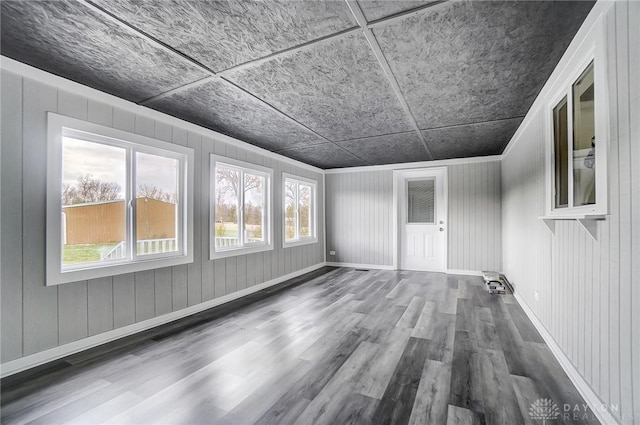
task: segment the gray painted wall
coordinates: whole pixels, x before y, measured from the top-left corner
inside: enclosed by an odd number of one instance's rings
[[[448,236],[448,268],[455,270],[466,270],[475,271],[490,270],[501,271],[501,245],[501,164],[497,161],[493,162],[475,163],[450,166],[448,174],[448,213],[449,217]]]
[[[326,174],[327,234],[327,261],[349,263],[392,266],[393,262],[392,242],[393,216],[393,172],[389,170],[369,171]],[[500,161],[454,165],[448,167],[449,228],[448,269],[475,271],[501,269],[501,198]],[[337,251],[334,257],[328,253],[332,250]]]
[[[393,196],[393,174],[391,170],[381,171],[349,172],[334,174],[326,174],[327,234],[326,259],[330,262],[336,262],[392,266],[393,260],[392,244]],[[328,253],[333,250],[337,252],[334,257]]]
[[[640,2],[615,2],[606,15],[606,44],[608,76],[610,123],[608,176],[610,216],[598,223],[598,241],[594,241],[577,221],[556,221],[555,236],[538,217],[544,215],[545,187],[544,120],[540,109],[532,110],[532,119],[503,162],[503,254],[506,275],[515,283],[517,291],[604,404],[619,407],[612,413],[623,424],[640,423],[640,169],[640,88],[638,78],[640,74],[640,28]],[[537,302],[534,297],[534,290],[540,295]]]
[[[188,307],[244,289],[319,263],[324,262],[324,247],[323,183],[322,174],[222,142],[53,87],[3,70],[1,87],[2,99],[2,180],[1,227],[2,232],[1,305],[1,363]],[[45,286],[46,134],[46,111],[53,112],[191,147],[196,151],[195,190],[195,262],[190,264],[49,287]],[[275,250],[212,261],[208,257],[209,206],[209,153],[213,153],[274,168]],[[281,176],[282,171],[318,180],[319,199],[319,243],[282,249]]]

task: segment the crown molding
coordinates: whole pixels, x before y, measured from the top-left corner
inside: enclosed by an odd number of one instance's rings
[[[456,165],[478,163],[501,161],[504,157],[501,155],[493,155],[495,156],[472,157],[441,160],[427,161],[404,163],[389,164],[369,166],[338,168],[324,170],[324,174],[335,174],[359,172],[364,172],[390,170],[398,170],[418,168],[429,168],[446,166],[451,165]]]

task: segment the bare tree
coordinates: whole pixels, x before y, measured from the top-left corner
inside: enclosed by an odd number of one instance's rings
[[[227,205],[225,201],[229,196],[235,200],[239,199],[240,183],[240,171],[230,168],[218,167],[216,170],[216,220],[220,221],[226,219],[235,221],[237,218],[235,210],[235,206]],[[254,189],[262,190],[262,177],[248,173],[244,173],[244,192],[246,193]]]
[[[63,205],[71,205],[83,203],[87,203],[109,201],[119,199],[119,195],[121,190],[120,186],[114,182],[104,182],[94,178],[89,174],[80,177],[75,185],[65,184],[63,186],[62,201]]]
[[[175,193],[166,192],[162,189],[154,185],[144,184],[138,186],[137,194],[136,198],[147,198],[165,202],[170,203],[176,203],[177,201]]]
[[[240,178],[240,173],[236,170],[222,167],[218,167],[216,171],[216,177],[218,192],[217,200],[220,200],[226,196],[226,194],[230,192],[237,197],[239,196]],[[244,173],[244,187],[245,193],[253,189],[261,188],[261,177],[248,173]]]

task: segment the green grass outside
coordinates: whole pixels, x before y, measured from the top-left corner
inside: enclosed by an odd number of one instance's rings
[[[237,223],[232,223],[227,222],[223,223],[215,223],[215,237],[229,237],[238,238],[238,227]],[[249,237],[261,237],[262,232],[259,225],[247,225],[246,228],[249,232]]]
[[[220,237],[237,237],[238,233],[238,227],[236,223],[231,223],[225,222],[227,223],[215,223],[215,236]]]
[[[102,255],[104,255],[117,245],[117,243],[112,243],[110,244],[88,244],[66,245],[63,246],[63,264],[67,265],[72,264],[95,262],[100,260]]]

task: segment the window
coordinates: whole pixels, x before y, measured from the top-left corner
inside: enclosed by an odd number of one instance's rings
[[[435,224],[435,179],[421,179],[419,180],[407,180],[407,223],[411,224],[415,223],[428,224]]]
[[[212,259],[257,252],[274,249],[271,238],[271,222],[270,215],[272,170],[267,168],[218,156],[211,155],[211,186],[212,190],[210,214],[211,224],[211,240],[210,255]]]
[[[284,247],[293,246],[317,242],[316,229],[316,209],[317,197],[316,193],[317,184],[315,180],[306,179],[283,173],[284,181]]]
[[[606,181],[605,162],[606,148],[605,137],[604,124],[605,120],[601,117],[603,107],[598,102],[599,87],[595,77],[597,72],[592,59],[580,69],[580,74],[574,75],[561,89],[558,97],[550,104],[552,136],[552,193],[550,205],[550,215],[566,216],[575,215],[596,215],[606,213]]]
[[[193,151],[188,148],[51,113],[48,117],[49,133],[48,147],[47,240],[47,284],[51,285],[193,262],[192,238],[193,228],[192,223]]]

